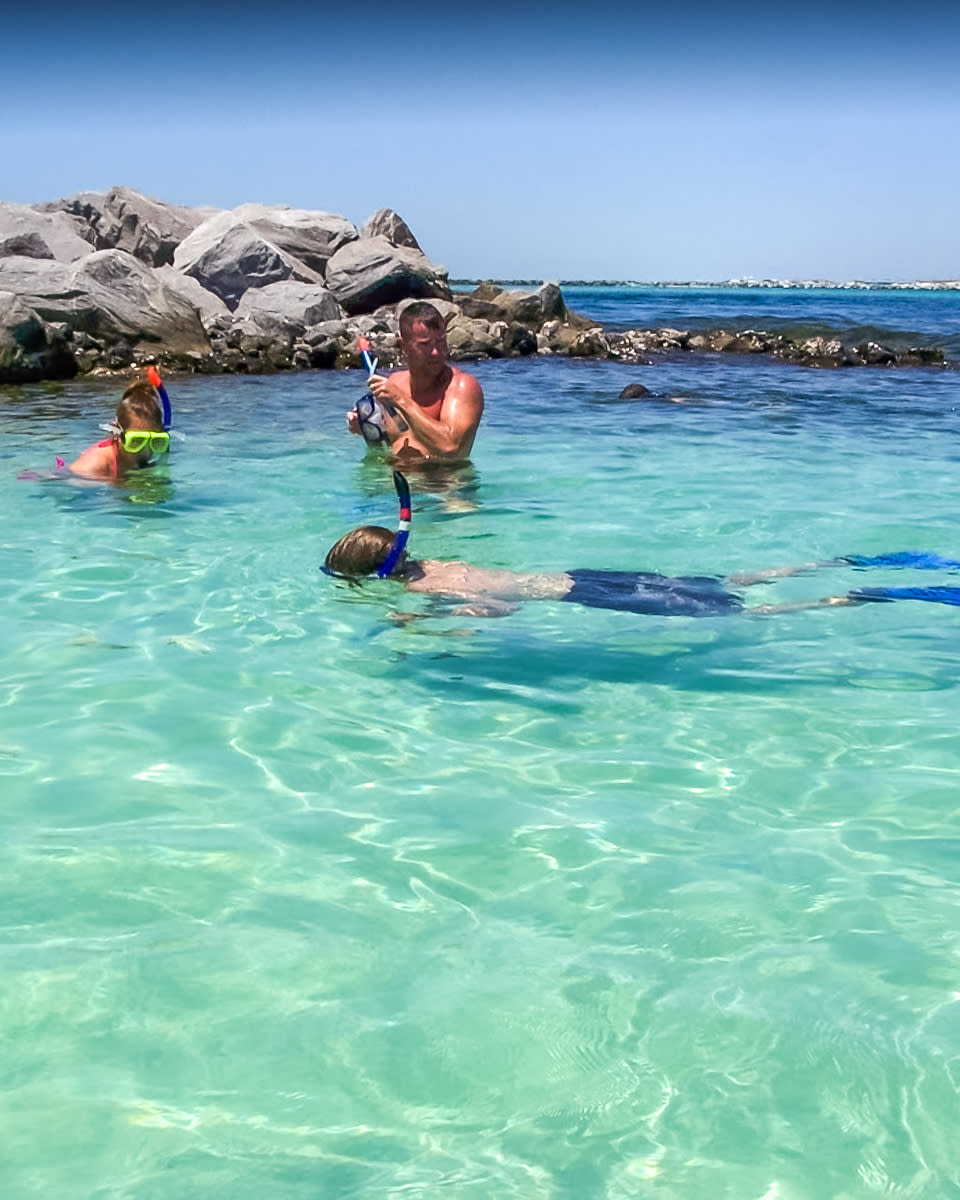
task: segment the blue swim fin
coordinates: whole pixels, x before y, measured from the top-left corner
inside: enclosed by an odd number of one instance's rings
[[[847,594],[853,600],[875,601],[918,600],[960,606],[960,587],[941,586],[921,587],[911,587],[869,587],[854,589]]]
[[[903,551],[873,556],[849,555],[841,556],[840,561],[858,567],[878,567],[911,568],[927,570],[948,570],[960,568],[960,561],[940,556],[934,553],[918,551]]]

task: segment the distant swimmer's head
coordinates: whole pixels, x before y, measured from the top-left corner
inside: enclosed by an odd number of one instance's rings
[[[387,558],[395,542],[396,534],[382,526],[361,526],[351,531],[338,540],[326,555],[324,566],[327,572],[351,578],[357,578],[377,573]],[[392,573],[399,574],[405,560],[404,554]]]

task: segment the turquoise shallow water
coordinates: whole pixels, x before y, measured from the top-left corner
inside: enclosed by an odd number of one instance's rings
[[[2,636],[0,640],[0,839],[3,1195],[105,1198],[450,1196],[535,1198],[959,1196],[960,1052],[960,744],[956,729],[960,609],[910,602],[758,618],[661,619],[539,602],[504,620],[390,621],[390,610],[425,607],[389,582],[354,590],[317,573],[326,546],[355,523],[395,520],[390,475],[342,431],[359,376],[309,372],[300,376],[170,381],[183,442],[166,468],[120,488],[15,479],[93,441],[117,389],[88,383],[6,390],[0,398]],[[958,556],[958,375],[915,370],[829,372],[717,358],[644,368],[561,360],[479,365],[489,404],[472,471],[413,480],[416,553],[521,569],[604,567],[716,573],[914,547]],[[929,573],[832,569],[752,590],[750,602],[811,598],[867,583],[931,583]],[[617,392],[634,379],[687,402],[618,403]]]

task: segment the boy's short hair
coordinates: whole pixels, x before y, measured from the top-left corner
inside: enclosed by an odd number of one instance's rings
[[[445,331],[446,325],[442,316],[435,306],[426,301],[415,301],[404,308],[400,314],[398,323],[401,337],[407,337],[412,330],[413,324],[418,323],[422,324],[428,329],[440,332]]]
[[[340,538],[328,552],[325,559],[326,568],[338,575],[362,577],[376,572],[385,560],[395,537],[395,533],[381,526],[360,526]]]
[[[116,418],[122,429],[126,429],[133,417],[159,430],[163,429],[163,414],[154,388],[148,381],[139,380],[129,385],[124,392],[116,411]]]

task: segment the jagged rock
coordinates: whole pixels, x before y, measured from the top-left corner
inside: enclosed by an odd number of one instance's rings
[[[343,317],[343,312],[333,295],[322,285],[285,281],[246,291],[235,312],[236,320],[251,321],[264,328],[295,329],[302,333],[307,327],[326,321],[335,321]]]
[[[897,365],[942,365],[945,360],[943,350],[935,347],[913,347],[900,352],[896,356]]]
[[[125,187],[114,187],[107,195],[104,210],[104,220],[98,230],[98,239],[105,247],[125,250],[149,265],[157,267],[172,264],[175,251],[181,242],[209,216],[207,212],[166,204]]]
[[[45,240],[37,232],[30,232],[25,234],[10,237],[0,242],[0,257],[26,257],[50,260],[55,258]]]
[[[489,321],[473,318],[460,314],[451,320],[447,328],[447,341],[451,356],[456,361],[482,356],[500,357],[499,341],[495,334],[500,331],[492,327]]]
[[[357,239],[358,232],[354,224],[342,216],[321,211],[296,209],[282,205],[269,206],[251,203],[242,205],[231,212],[237,220],[248,224],[266,240],[313,271],[322,278],[328,261],[341,247]]]
[[[247,289],[289,279],[320,284],[328,261],[337,250],[357,238],[356,227],[344,218],[334,214],[258,204],[244,204],[232,210],[218,213],[199,225],[179,247],[174,257],[175,266],[198,280],[233,308]]]
[[[339,320],[327,320],[320,322],[306,329],[302,339],[305,344],[311,347],[319,345],[325,341],[347,339],[349,336],[346,322]]]
[[[69,378],[77,374],[77,364],[69,345],[71,332],[63,323],[52,324],[43,321],[37,312],[19,297],[8,291],[0,291],[0,383],[19,383],[46,379]]]
[[[361,238],[385,237],[392,245],[406,247],[421,253],[422,249],[417,240],[403,219],[391,208],[381,208],[371,215],[362,227]]]
[[[745,330],[736,335],[731,342],[727,343],[724,347],[725,352],[732,353],[769,353],[773,348],[771,336],[752,330]]]
[[[793,361],[798,361],[817,366],[841,366],[844,360],[844,352],[842,344],[838,339],[828,339],[819,336],[806,339],[800,343],[792,343],[780,349],[779,356]]]
[[[218,328],[219,323],[229,324],[231,315],[227,306],[217,295],[203,287],[195,278],[184,274],[171,266],[163,266],[156,269],[156,275],[166,287],[179,295],[195,308],[208,335]]]
[[[471,298],[481,301],[491,301],[503,293],[504,289],[492,281],[487,280],[479,283],[472,293],[466,294]]]
[[[160,344],[166,354],[187,357],[206,354],[210,348],[199,314],[192,304],[166,285],[157,274],[131,255],[121,250],[106,250],[92,253],[76,265],[84,276],[96,281],[107,291],[110,299],[104,307],[106,314],[113,319],[116,329],[129,339],[135,348],[145,343]]]
[[[250,223],[238,217],[236,210],[211,217],[196,228],[178,247],[174,256],[174,266],[222,299],[230,309],[235,309],[246,290],[290,279],[306,283],[322,283],[321,275],[267,239]],[[262,206],[240,206],[258,208]]]
[[[184,207],[163,202],[126,187],[116,186],[107,193],[82,193],[41,206],[46,211],[58,210],[69,214],[79,226],[78,232],[97,249],[122,249],[152,267],[172,264],[175,249],[198,225],[217,210]]]
[[[89,253],[91,247],[77,232],[73,222],[64,212],[44,212],[30,206],[0,201],[0,242],[15,238],[34,236],[42,240],[53,258],[60,262],[73,262]]]
[[[718,352],[726,352],[735,343],[736,339],[735,335],[723,330],[718,330],[708,335],[708,344],[711,350]]]
[[[567,351],[568,357],[611,357],[611,349],[602,329],[598,327],[594,327],[580,332],[569,346]]]
[[[537,339],[536,334],[524,325],[517,322],[508,322],[500,340],[501,352],[508,356],[528,356],[537,352]]]
[[[555,354],[567,354],[570,347],[581,335],[583,331],[579,323],[575,324],[556,320],[545,322],[537,334],[538,351],[546,353]]]
[[[72,227],[75,233],[95,249],[109,247],[97,247],[96,240],[95,223],[102,219],[103,207],[107,193],[99,192],[81,192],[70,196],[32,206],[36,211],[43,213],[57,213],[62,212],[70,218]]]
[[[149,268],[125,252],[114,250],[91,253],[75,264],[20,258],[0,259],[0,288],[16,293],[47,322],[64,322],[73,330],[88,333],[99,340],[107,357],[116,352],[133,360],[142,352],[159,353],[165,362],[188,364],[211,350],[196,310],[164,285]]]
[[[350,315],[369,313],[384,304],[393,303],[409,297],[451,299],[445,269],[433,264],[421,253],[405,247],[394,247],[384,236],[359,239],[341,248],[328,262],[326,272],[326,285]]]
[[[896,356],[893,351],[872,341],[861,344],[855,347],[855,353],[862,362],[871,365],[886,365],[896,361]]]
[[[545,283],[535,292],[510,291],[501,293],[493,302],[501,311],[503,319],[538,329],[547,321],[554,320],[564,321],[568,315],[560,287],[555,283]]]

